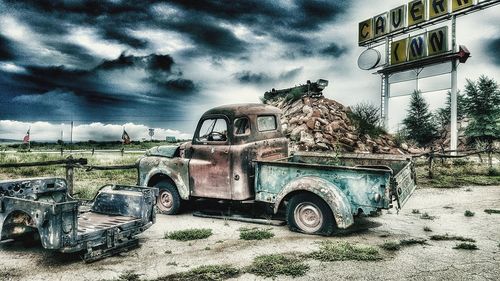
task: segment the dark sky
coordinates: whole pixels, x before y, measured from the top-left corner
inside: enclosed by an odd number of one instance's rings
[[[216,105],[240,102],[257,102],[266,90],[294,85],[321,78],[328,79],[331,83],[325,91],[326,96],[348,104],[366,100],[379,104],[379,78],[357,68],[356,57],[364,50],[356,45],[358,22],[407,2],[401,1],[268,0],[228,1],[203,0],[139,1],[113,0],[90,1],[70,0],[61,1],[33,0],[0,0],[0,120],[22,121],[19,131],[25,131],[26,123],[44,121],[54,124],[67,123],[72,120],[79,124],[100,123],[121,125],[131,123],[151,127],[180,130],[185,133],[191,133],[195,123],[204,110]],[[466,44],[473,53],[472,63],[480,63],[467,69],[481,69],[491,76],[498,74],[498,9],[473,16],[459,22],[459,44]],[[0,134],[9,129],[1,127]]]

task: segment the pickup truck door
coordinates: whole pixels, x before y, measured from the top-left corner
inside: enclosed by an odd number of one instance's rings
[[[226,118],[220,117],[209,117],[199,121],[200,122],[191,147],[187,149],[190,156],[189,169],[191,196],[198,197],[205,197],[223,199],[231,199],[231,180],[230,175],[232,174],[231,157],[231,146],[227,137],[227,122]]]

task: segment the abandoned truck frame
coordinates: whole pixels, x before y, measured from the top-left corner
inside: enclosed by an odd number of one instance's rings
[[[157,189],[144,187],[116,185],[106,185],[101,188],[93,200],[86,205],[82,205],[82,201],[71,198],[67,193],[67,184],[65,180],[60,178],[37,178],[33,179],[24,179],[0,181],[0,241],[8,241],[27,236],[33,239],[33,234],[38,234],[43,248],[54,250],[66,253],[73,252],[82,252],[84,261],[93,261],[123,251],[128,250],[138,245],[137,235],[151,226],[155,221],[154,207],[156,202]]]
[[[331,235],[337,228],[347,228],[353,224],[355,216],[362,214],[372,214],[380,210],[393,207],[395,201],[400,209],[416,188],[414,165],[410,159],[392,156],[376,155],[346,155],[339,157],[326,154],[313,153],[289,155],[287,138],[283,135],[280,122],[280,109],[271,106],[259,104],[242,104],[214,108],[203,114],[197,126],[192,141],[178,146],[161,146],[150,149],[139,161],[139,185],[159,188],[157,207],[163,214],[176,214],[182,204],[191,199],[204,198],[264,204],[274,213],[285,209],[288,224],[291,230],[313,234]]]

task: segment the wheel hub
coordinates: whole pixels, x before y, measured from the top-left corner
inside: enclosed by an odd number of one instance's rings
[[[165,190],[161,190],[163,191],[160,191],[159,200],[159,205],[160,209],[167,211],[171,209],[173,205],[173,203],[172,196],[170,192]]]
[[[298,227],[305,232],[309,233],[313,233],[317,231],[322,227],[323,223],[323,217],[322,213],[318,207],[314,204],[310,202],[305,202],[298,204],[294,211],[294,215],[295,221]]]

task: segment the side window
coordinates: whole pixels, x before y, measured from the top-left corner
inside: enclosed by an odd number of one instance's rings
[[[219,142],[227,142],[227,123],[225,119],[221,118],[215,118],[213,119],[208,119],[204,120],[200,128],[197,139],[198,142],[212,141]]]
[[[250,134],[250,123],[248,118],[246,117],[243,117],[235,119],[234,124],[234,135],[246,135]]]
[[[268,115],[266,116],[258,116],[257,119],[257,125],[259,132],[268,131],[276,130],[277,128],[277,124],[276,117],[273,115]]]

